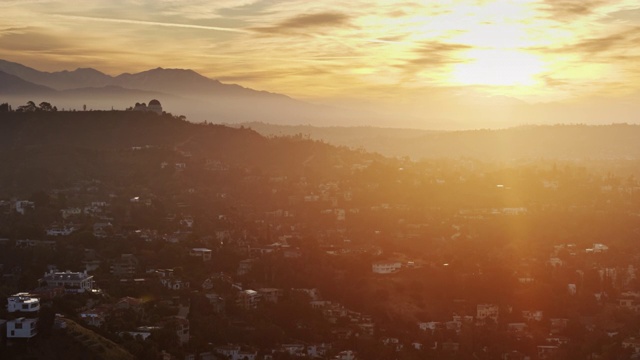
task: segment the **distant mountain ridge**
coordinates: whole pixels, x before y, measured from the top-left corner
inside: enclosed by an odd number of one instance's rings
[[[234,84],[224,84],[219,81],[205,77],[190,69],[165,69],[160,67],[137,73],[125,73],[115,76],[110,76],[92,68],[79,68],[72,71],[44,72],[15,63],[0,59],[0,71],[13,75],[32,83],[45,86],[57,90],[67,90],[81,88],[92,88],[110,86],[118,86],[124,88],[149,91],[157,91],[175,95],[184,94],[205,96],[212,92],[219,95],[246,96],[262,95],[289,98],[284,95],[250,89]]]
[[[160,67],[136,73],[125,73],[115,76],[110,76],[92,68],[81,68],[71,71],[44,72],[13,62],[0,59],[0,72],[3,80],[0,86],[0,102],[8,101],[16,107],[28,101],[38,102],[43,101],[55,102],[59,109],[80,109],[85,107],[96,110],[123,109],[133,106],[137,102],[147,102],[154,98],[160,100],[165,110],[177,114],[185,115],[192,121],[198,122],[206,120],[216,122],[268,121],[273,123],[290,124],[317,122],[322,122],[326,117],[321,116],[317,110],[317,106],[293,99],[286,95],[251,89],[235,84],[226,84],[188,69],[166,69]]]
[[[51,94],[55,92],[55,90],[45,86],[35,84],[31,82],[23,80],[23,79],[17,76],[0,71],[0,94],[9,94],[13,95],[18,94]]]

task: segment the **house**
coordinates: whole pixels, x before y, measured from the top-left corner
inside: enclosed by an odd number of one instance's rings
[[[221,355],[230,360],[256,360],[257,356],[257,351],[250,349],[245,349],[238,345],[229,345],[225,346],[216,347],[214,350],[217,354]]]
[[[117,309],[128,310],[132,310],[136,312],[142,312],[143,310],[143,304],[144,304],[143,300],[131,297],[123,297],[115,303],[114,308]]]
[[[438,327],[440,325],[441,327],[441,323],[437,322],[419,322],[418,325],[419,329],[423,331],[427,331],[427,330],[433,333]]]
[[[72,226],[63,226],[61,227],[57,225],[55,225],[46,230],[46,234],[49,236],[67,236],[74,232],[76,229]]]
[[[33,297],[27,293],[17,293],[7,298],[7,311],[10,313],[18,312],[23,313],[37,313],[40,309],[40,299]]]
[[[372,264],[372,271],[373,273],[382,274],[388,274],[396,272],[402,267],[402,263],[398,261],[379,261]]]
[[[535,321],[539,322],[543,320],[543,311],[541,310],[526,310],[522,311],[522,316],[525,320],[530,321]]]
[[[107,307],[102,306],[96,308],[84,311],[79,313],[80,317],[86,325],[97,327],[99,328],[102,327],[105,322],[110,309]]]
[[[181,317],[175,316],[171,318],[171,321],[174,325],[176,330],[176,334],[178,338],[180,346],[186,345],[189,341],[190,335],[190,325],[188,319]]]
[[[163,286],[171,290],[181,290],[190,288],[190,284],[188,281],[184,281],[181,279],[170,277],[166,277],[168,278],[161,278],[160,281]]]
[[[537,351],[538,359],[553,359],[558,351],[558,346],[552,345],[541,345],[537,346]]]
[[[496,322],[498,321],[499,312],[499,308],[497,305],[489,304],[478,304],[477,307],[477,311],[476,318],[479,320],[484,320],[488,318],[491,319]]]
[[[16,212],[22,215],[26,213],[27,209],[32,209],[35,207],[35,203],[31,201],[23,200],[17,200],[13,205],[14,208]]]
[[[354,360],[357,358],[355,352],[350,350],[346,350],[338,353],[333,359],[338,360]]]
[[[222,297],[215,293],[209,293],[205,294],[205,296],[208,300],[213,309],[213,312],[217,314],[223,314],[225,311],[225,301]]]
[[[258,292],[253,290],[244,290],[237,293],[236,303],[242,308],[246,310],[256,309],[258,304],[260,300],[260,296]]]
[[[66,293],[78,293],[91,292],[93,289],[93,276],[88,274],[86,270],[83,272],[72,272],[68,270],[64,272],[57,272],[52,270],[46,273],[45,273],[43,278],[39,280],[41,284],[52,287],[64,287]]]
[[[39,240],[21,239],[17,239],[15,242],[16,247],[21,248],[33,247],[37,247],[48,248],[54,250],[56,247],[56,241],[52,240]]]
[[[120,258],[117,258],[111,262],[110,269],[110,273],[115,276],[122,277],[131,277],[136,274],[139,262],[137,258],[132,254],[121,254]]]
[[[212,250],[205,248],[192,248],[189,253],[190,256],[195,257],[201,258],[202,261],[210,261],[211,259],[212,254]]]
[[[253,267],[254,259],[247,259],[240,261],[238,265],[237,275],[243,275],[249,273]]]
[[[93,235],[97,238],[106,238],[110,235],[109,234],[113,233],[113,226],[112,224],[107,222],[108,223],[95,223],[93,226]]]
[[[261,298],[266,302],[274,303],[278,303],[279,299],[283,296],[283,293],[282,289],[272,288],[260,288],[262,289],[258,289],[258,293],[259,293]]]
[[[37,335],[37,326],[38,318],[28,318],[22,317],[7,321],[6,326],[6,334],[7,338],[23,338],[27,339],[32,338]]]

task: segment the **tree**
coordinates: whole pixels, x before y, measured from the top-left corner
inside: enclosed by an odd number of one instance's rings
[[[42,111],[53,111],[53,109],[52,105],[48,102],[41,102],[39,105],[39,109]]]
[[[28,101],[26,105],[19,106],[17,110],[19,112],[33,112],[37,110],[37,108],[34,102],[32,101]]]

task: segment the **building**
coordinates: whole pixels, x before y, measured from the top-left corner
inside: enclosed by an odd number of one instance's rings
[[[216,353],[228,359],[233,360],[255,360],[257,357],[257,351],[250,349],[244,349],[238,345],[229,345],[225,346],[221,346],[214,349]]]
[[[164,112],[163,111],[161,104],[158,100],[154,99],[150,101],[147,107],[147,111],[151,111],[156,113],[160,115]]]
[[[62,287],[65,289],[65,293],[81,293],[93,291],[93,276],[88,274],[86,270],[83,272],[72,272],[68,270],[64,272],[56,272],[52,270],[49,272],[45,273],[43,278],[40,279],[40,283],[46,286],[53,287]]]
[[[484,320],[488,318],[494,320],[496,323],[498,320],[499,312],[499,308],[497,305],[489,304],[478,304],[477,307],[477,311],[476,318],[479,320]]]
[[[210,261],[211,259],[212,254],[212,250],[205,248],[192,248],[190,251],[189,255],[193,257],[198,257],[202,259],[202,261]]]
[[[32,297],[27,293],[18,293],[7,298],[7,311],[10,313],[18,312],[23,313],[37,313],[40,309],[40,302],[38,298]]]
[[[238,292],[236,301],[238,305],[242,308],[246,310],[256,309],[258,304],[260,300],[260,296],[259,293],[253,290],[245,290]]]
[[[7,321],[6,325],[7,329],[6,335],[8,339],[15,338],[23,338],[27,339],[32,338],[37,335],[37,326],[38,318],[26,318],[22,317],[16,319]]]
[[[401,262],[397,261],[379,261],[372,264],[372,269],[373,273],[382,274],[388,274],[393,273],[398,271],[402,266]]]
[[[149,111],[154,112],[160,115],[164,112],[163,111],[161,104],[158,100],[154,99],[150,101],[148,107],[146,103],[136,103],[133,108],[130,108],[130,110],[137,111]]]
[[[282,289],[272,288],[262,288],[257,290],[261,298],[266,302],[274,303],[278,303],[279,299],[282,298],[283,294],[283,290]]]
[[[137,258],[132,254],[121,254],[120,258],[113,260],[110,266],[110,273],[115,276],[124,277],[131,277],[136,274],[139,262]]]

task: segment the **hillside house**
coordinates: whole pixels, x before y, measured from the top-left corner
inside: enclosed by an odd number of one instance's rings
[[[499,308],[497,305],[489,304],[478,304],[477,307],[477,311],[476,318],[479,320],[491,319],[496,322],[498,321],[499,312]]]
[[[38,298],[32,297],[27,293],[17,293],[7,298],[7,311],[10,313],[20,312],[21,313],[37,313],[40,309],[40,302]]]
[[[78,293],[91,292],[93,289],[93,275],[88,275],[87,271],[81,272],[73,272],[69,271],[59,272],[52,270],[44,274],[44,277],[40,279],[40,283],[52,287],[62,287],[65,289],[65,293]]]
[[[397,261],[379,261],[372,264],[372,272],[378,274],[389,274],[394,273],[401,269],[402,265],[401,262]]]
[[[18,338],[22,338],[27,339],[32,338],[37,335],[37,326],[38,318],[26,318],[22,317],[7,321],[6,326],[6,334],[7,338],[11,339]]]
[[[258,304],[260,301],[260,295],[257,291],[251,290],[244,290],[237,293],[236,302],[242,309],[249,310],[256,309]]]
[[[211,250],[207,248],[192,248],[189,253],[190,256],[199,258],[203,261],[210,261],[212,256],[212,250]]]

